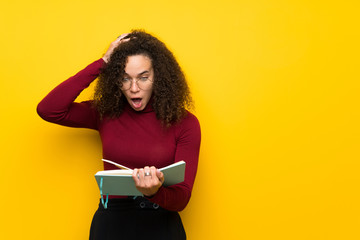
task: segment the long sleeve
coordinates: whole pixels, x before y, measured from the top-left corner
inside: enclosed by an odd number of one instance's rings
[[[190,114],[184,120],[178,128],[178,136],[175,157],[175,162],[182,160],[186,161],[185,178],[184,182],[172,186],[166,187],[161,187],[157,193],[153,196],[147,199],[153,202],[158,204],[162,207],[168,210],[173,211],[180,211],[184,209],[190,199],[193,186],[197,170],[200,145],[201,137],[200,125],[197,119],[194,115]]]
[[[78,95],[94,81],[100,73],[101,68],[104,63],[103,59],[99,59],[86,67],[86,68],[82,70],[59,85],[48,94],[37,106],[37,111],[40,117],[47,121],[65,126],[89,128],[94,129],[98,129],[98,117],[96,112],[89,101],[87,102],[78,103],[74,102]]]

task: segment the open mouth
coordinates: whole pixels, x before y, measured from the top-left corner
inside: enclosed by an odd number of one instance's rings
[[[142,98],[131,98],[131,102],[134,108],[136,109],[141,108],[142,104]]]

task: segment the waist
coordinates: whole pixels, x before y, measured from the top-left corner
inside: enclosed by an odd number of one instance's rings
[[[145,209],[149,209],[166,211],[165,209],[161,208],[158,204],[150,202],[150,201],[143,197],[137,196],[139,197],[127,196],[111,196],[114,198],[110,198],[111,197],[110,195],[107,203],[107,209],[105,209],[100,198],[99,209],[99,210],[103,210],[105,211],[109,209],[112,210],[124,210]]]
[[[111,199],[126,199],[131,197],[132,199],[132,196],[125,196],[113,195],[109,195],[108,198]]]

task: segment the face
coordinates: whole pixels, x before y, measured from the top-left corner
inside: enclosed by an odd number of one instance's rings
[[[123,87],[121,90],[131,107],[136,111],[140,111],[144,109],[149,102],[152,94],[153,88],[153,82],[154,74],[151,59],[144,55],[136,55],[127,57],[127,62],[124,70],[125,70],[124,78],[122,79],[123,83]],[[125,84],[130,85],[128,90]]]

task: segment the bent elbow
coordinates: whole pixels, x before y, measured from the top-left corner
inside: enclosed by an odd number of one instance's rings
[[[45,106],[46,105],[42,103],[44,102],[40,102],[37,106],[36,110],[38,115],[42,118],[42,119],[47,120],[48,112]]]
[[[179,212],[185,209],[185,208],[188,204],[191,196],[191,192],[186,192],[188,191],[184,192],[184,196],[185,195],[182,199],[182,201],[179,201],[177,205],[172,209],[170,209],[170,210]]]
[[[44,120],[50,122],[54,122],[58,118],[56,114],[42,101],[37,106],[36,110],[38,115]]]

